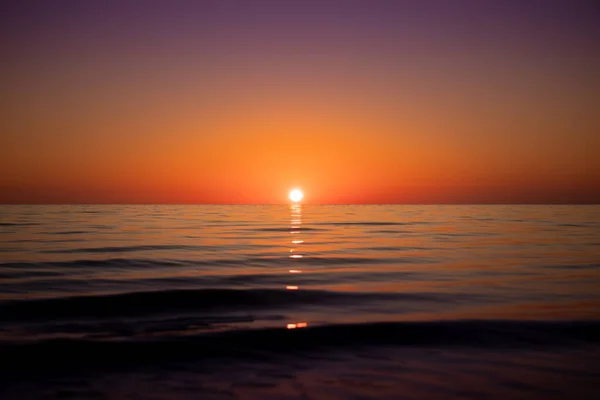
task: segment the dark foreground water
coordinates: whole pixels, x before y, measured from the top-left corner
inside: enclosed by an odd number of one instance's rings
[[[336,399],[341,398],[438,399],[600,399],[600,206],[289,206],[0,206],[0,398],[65,398]]]

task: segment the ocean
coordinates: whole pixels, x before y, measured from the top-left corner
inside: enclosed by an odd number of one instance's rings
[[[500,205],[47,205],[0,206],[0,399],[104,398],[299,399],[600,399],[600,206]]]

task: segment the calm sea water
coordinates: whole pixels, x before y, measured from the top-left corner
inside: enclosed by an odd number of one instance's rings
[[[0,206],[0,342],[5,355],[1,370],[20,377],[45,376],[60,365],[72,374],[101,369],[102,374],[86,380],[86,390],[73,383],[35,385],[34,395],[59,397],[72,391],[77,399],[92,394],[112,397],[157,394],[156,380],[143,381],[139,366],[153,366],[169,372],[166,385],[198,384],[176,393],[202,393],[221,398],[251,393],[251,398],[277,398],[324,391],[335,398],[365,395],[469,398],[480,398],[502,393],[503,398],[562,398],[574,381],[580,386],[579,398],[598,395],[599,367],[564,372],[565,365],[598,365],[598,344],[593,336],[600,333],[600,206],[338,206],[300,205],[256,206],[89,206]],[[275,365],[284,375],[268,374],[267,385],[240,375],[249,359],[257,363],[252,370],[263,371]],[[379,386],[363,385],[350,392],[344,378],[366,368],[374,375],[368,381]],[[298,351],[305,355],[338,354],[304,368],[298,366]],[[33,390],[30,383],[17,386],[12,382],[5,395],[20,396]],[[240,366],[214,376],[222,356]],[[196,365],[192,377],[166,363],[184,362]],[[494,364],[482,383],[460,368],[480,371]],[[423,357],[422,349],[444,349],[433,358]],[[513,365],[499,370],[498,357],[509,357]],[[26,369],[15,368],[16,359],[31,357]],[[122,365],[139,372],[113,375]],[[505,372],[512,386],[493,379]],[[212,372],[210,380],[202,368],[209,358]],[[291,377],[305,389],[284,385]],[[395,371],[392,379],[377,368]],[[257,361],[257,353],[274,359]],[[458,390],[456,383],[461,379],[467,380]],[[132,381],[138,389],[127,393]],[[507,348],[516,353],[512,358],[506,355]],[[449,375],[439,383],[441,371]],[[556,388],[558,378],[567,383]]]

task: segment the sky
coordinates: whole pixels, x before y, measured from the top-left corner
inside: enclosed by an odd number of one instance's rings
[[[306,203],[417,203],[421,204],[492,203],[600,203],[600,4],[594,1],[366,0],[62,1],[12,0],[0,4],[0,84],[0,203],[285,203],[290,188],[302,188]]]

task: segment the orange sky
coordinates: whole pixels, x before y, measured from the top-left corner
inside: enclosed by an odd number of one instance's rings
[[[259,0],[251,11],[241,3],[207,2],[202,10],[183,4],[151,11],[134,8],[125,14],[113,4],[100,11],[91,6],[65,10],[47,5],[33,15],[14,6],[1,44],[10,61],[2,67],[3,84],[0,150],[0,203],[282,203],[293,186],[303,188],[308,203],[600,203],[600,124],[597,107],[600,102],[600,42],[585,14],[556,9],[554,25],[546,21],[553,10],[490,9],[489,5],[473,11],[458,5],[441,14],[431,7],[397,8],[391,1],[353,2],[343,12],[311,1],[286,6]]]

